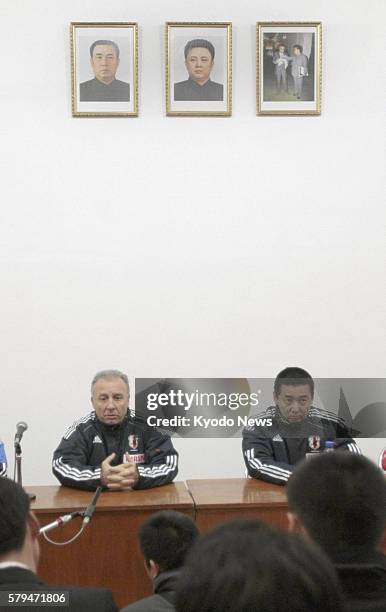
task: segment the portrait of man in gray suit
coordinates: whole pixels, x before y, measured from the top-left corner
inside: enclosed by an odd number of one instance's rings
[[[224,85],[211,80],[210,75],[214,66],[215,50],[214,46],[210,41],[203,39],[195,39],[187,42],[184,49],[185,65],[188,75],[188,79],[174,84],[174,101],[224,101]]]
[[[91,66],[95,76],[93,79],[80,83],[80,102],[97,102],[101,101],[106,102],[126,102],[130,101],[130,87],[129,83],[116,79],[116,74],[119,64],[120,51],[118,46],[113,40],[96,40],[90,47],[90,58]]]
[[[303,90],[303,86],[305,77],[308,76],[308,60],[307,56],[303,53],[303,49],[302,45],[297,44],[293,46],[293,54],[290,58],[291,64],[291,73],[293,78],[294,84],[294,91],[293,95],[297,97],[297,99],[301,99]]]
[[[262,62],[263,98],[264,102],[288,102],[292,105],[307,101],[313,101],[315,93],[315,54],[316,50],[315,43],[315,33],[309,32],[299,32],[295,31],[284,32],[264,32],[264,36],[262,48]]]

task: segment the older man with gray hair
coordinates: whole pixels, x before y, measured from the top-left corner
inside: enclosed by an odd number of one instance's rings
[[[129,381],[125,374],[117,370],[104,370],[94,376],[91,386],[91,401],[93,409],[89,414],[75,422],[68,428],[53,456],[53,473],[63,485],[94,491],[100,484],[108,490],[137,489],[144,489],[169,483],[176,477],[178,469],[178,455],[173,446],[170,437],[149,426],[129,410]]]

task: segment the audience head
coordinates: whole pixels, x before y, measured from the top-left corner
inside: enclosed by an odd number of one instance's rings
[[[332,565],[319,548],[296,535],[277,531],[259,521],[241,520],[222,525],[200,537],[188,555],[177,586],[176,599],[177,612],[249,612],[253,611],[276,612],[284,610],[288,612],[336,612],[342,610],[341,591]]]
[[[29,497],[22,487],[12,480],[5,478],[0,478],[0,562],[9,560],[21,562],[28,566],[32,571],[36,571],[39,558],[39,546],[38,542],[39,528],[37,520],[30,510],[30,506]]]
[[[145,561],[145,565],[150,577],[155,578],[159,573],[180,568],[183,564],[187,553],[198,536],[198,530],[194,522],[187,516],[181,513],[173,511],[160,511],[147,519],[140,528],[139,535],[140,545]]]
[[[296,468],[287,485],[287,493],[290,512],[289,514],[290,528],[294,530],[300,527],[330,555],[344,551],[361,548],[374,549],[380,540],[386,524],[386,480],[381,470],[367,458],[349,452],[338,451],[324,454],[303,462]]]

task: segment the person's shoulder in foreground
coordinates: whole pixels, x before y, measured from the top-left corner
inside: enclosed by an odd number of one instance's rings
[[[91,384],[91,402],[94,410],[85,417],[75,422],[68,428],[54,453],[52,468],[54,474],[63,485],[94,491],[101,484],[106,490],[143,489],[171,483],[178,473],[178,454],[174,448],[170,437],[131,415],[129,408],[130,389],[127,375],[117,370],[104,370],[95,375]]]
[[[121,610],[121,612],[174,612],[175,609],[173,603],[166,598],[164,593],[163,595],[154,592],[154,594],[143,599],[128,605]]]
[[[287,492],[288,497],[290,529],[303,532],[311,539],[323,548],[333,562],[340,578],[349,610],[373,611],[386,610],[386,556],[380,552],[379,548],[381,540],[386,528],[386,478],[377,465],[365,457],[348,453],[327,453],[299,465],[288,483]]]
[[[176,612],[249,612],[254,611],[275,612],[282,610],[289,612],[339,612],[343,611],[341,590],[333,566],[319,548],[299,536],[276,530],[260,521],[241,520],[221,525],[200,537],[187,557],[176,590]]]
[[[123,612],[157,612],[174,610],[175,587],[183,565],[186,555],[198,536],[198,529],[190,517],[174,511],[160,511],[146,520],[140,528],[139,537],[141,550],[144,557],[146,571],[153,584],[153,595],[125,607]]]
[[[31,511],[29,498],[23,488],[12,480],[0,479],[0,591],[25,591],[32,592],[51,591],[69,592],[69,605],[65,609],[71,612],[82,612],[86,610],[95,610],[99,612],[115,612],[117,609],[110,590],[102,588],[58,586],[48,585],[41,581],[36,574],[40,556],[39,539],[39,525],[37,519]],[[23,610],[46,610],[48,606],[23,606]],[[1,607],[2,610],[14,610],[14,607]]]
[[[295,465],[310,453],[320,453],[325,447],[327,441],[333,442],[334,448],[360,454],[360,451],[344,422],[333,413],[315,408],[312,404],[314,396],[314,380],[306,370],[298,367],[287,367],[278,374],[274,383],[273,397],[275,405],[268,408],[260,417],[260,424],[243,429],[243,455],[249,476],[284,486],[291,476]]]

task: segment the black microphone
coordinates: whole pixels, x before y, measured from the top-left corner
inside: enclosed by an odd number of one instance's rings
[[[91,502],[87,507],[84,513],[83,523],[85,527],[88,523],[90,523],[92,517],[95,511],[98,498],[102,491],[102,487],[100,485],[96,490],[95,494]]]
[[[14,440],[14,444],[16,445],[20,444],[22,438],[24,433],[28,428],[28,426],[26,422],[22,421],[16,424],[16,432]]]

